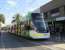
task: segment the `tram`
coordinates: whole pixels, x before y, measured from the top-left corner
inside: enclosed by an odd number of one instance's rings
[[[19,27],[19,29],[16,28],[13,28],[11,29],[12,31],[9,31],[13,33],[14,33],[20,36],[22,36],[22,37],[26,37],[26,38],[32,38],[32,39],[47,39],[50,38],[50,32],[49,32],[48,24],[47,21],[45,21],[45,19],[43,18],[43,15],[39,13],[31,13],[31,16],[27,16],[26,18],[27,20],[24,21],[24,22],[22,22],[21,26]],[[15,30],[19,30],[18,34],[16,32]],[[14,31],[13,30],[14,30]],[[13,31],[13,32],[12,31]]]

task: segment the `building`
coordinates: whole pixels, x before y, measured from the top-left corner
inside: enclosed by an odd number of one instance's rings
[[[40,9],[41,13],[45,13],[44,14],[45,21],[46,19],[49,25],[50,31],[51,32],[54,32],[53,36],[54,34],[56,38],[57,36],[57,41],[58,39],[65,40],[65,0],[52,0],[52,1],[40,7]],[[52,34],[53,33],[51,33],[51,34]],[[58,38],[59,37],[61,38]]]

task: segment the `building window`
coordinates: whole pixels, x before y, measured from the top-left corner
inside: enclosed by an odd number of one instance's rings
[[[59,8],[58,8],[51,10],[50,14],[51,13],[52,14],[59,12]]]
[[[45,19],[46,18],[48,17],[48,13],[46,11],[44,14]]]
[[[50,13],[52,17],[56,17],[60,15],[59,8],[57,8],[52,10],[51,9]]]

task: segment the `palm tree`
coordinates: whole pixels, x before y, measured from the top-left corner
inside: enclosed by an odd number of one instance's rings
[[[19,30],[20,29],[21,31],[20,27],[21,29],[20,21],[20,16],[21,18],[20,14],[16,14],[14,18],[16,19],[14,19],[17,25],[17,30]],[[15,32],[18,34],[19,32],[20,31]]]

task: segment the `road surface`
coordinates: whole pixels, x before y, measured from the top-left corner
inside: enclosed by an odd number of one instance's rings
[[[59,44],[52,42],[47,42],[49,41],[43,42],[37,42],[31,41],[21,38],[17,37],[19,38],[15,37],[17,36],[11,35],[8,33],[2,32],[0,36],[0,50],[65,50],[64,47],[65,47],[65,43],[60,44],[58,43]],[[62,48],[62,46],[63,46],[63,47]]]

